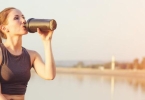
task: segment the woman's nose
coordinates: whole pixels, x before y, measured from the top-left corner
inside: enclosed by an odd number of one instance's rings
[[[26,24],[26,20],[23,20],[23,24]]]
[[[22,23],[25,24],[26,24],[26,20],[24,19],[22,19]]]

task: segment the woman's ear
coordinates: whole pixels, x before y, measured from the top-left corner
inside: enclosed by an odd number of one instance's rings
[[[7,39],[6,34],[5,35],[6,27],[5,29],[4,25],[0,25],[0,30],[1,34],[0,32],[0,37],[4,37],[2,38]],[[0,42],[1,42],[1,41],[0,40]]]
[[[5,25],[0,25],[0,30],[3,32],[7,32],[9,30],[7,30]]]

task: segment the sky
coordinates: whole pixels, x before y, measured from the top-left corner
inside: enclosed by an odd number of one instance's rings
[[[109,61],[113,55],[117,61],[132,61],[136,58],[142,60],[143,57],[145,57],[145,0],[1,0],[0,5],[1,3],[0,10],[2,10],[7,7],[14,7],[22,11],[26,18],[26,20],[30,18],[51,19],[55,19],[57,23],[57,27],[53,34],[52,45],[53,54],[55,60],[59,61],[60,60],[86,60]],[[34,50],[38,52],[44,59],[44,50],[43,45],[39,36],[37,33],[29,33],[23,37],[23,47]]]

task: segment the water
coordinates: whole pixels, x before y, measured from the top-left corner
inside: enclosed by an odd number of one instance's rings
[[[145,78],[122,77],[108,76],[87,75],[83,74],[63,74],[57,73],[57,74],[56,78],[52,81],[44,80],[37,75],[36,74],[32,74],[32,76],[29,82],[25,98],[27,99],[25,100],[145,100]]]
[[[71,67],[76,65],[80,62],[82,62],[85,66],[89,65],[98,64],[102,64],[108,62],[106,61],[101,61],[97,60],[99,61],[95,60],[94,61],[92,60],[79,60],[81,61],[75,60],[60,60],[62,61],[58,61],[54,62],[56,63],[56,66],[61,67]]]

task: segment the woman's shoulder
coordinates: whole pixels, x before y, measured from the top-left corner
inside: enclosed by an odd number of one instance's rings
[[[29,54],[30,56],[34,56],[38,54],[38,52],[34,50],[27,49],[25,48]]]

